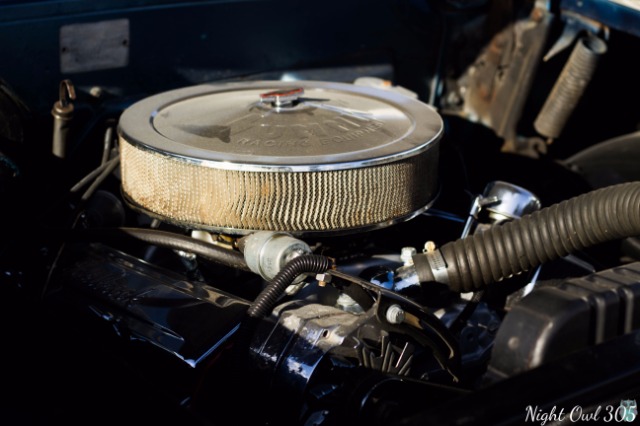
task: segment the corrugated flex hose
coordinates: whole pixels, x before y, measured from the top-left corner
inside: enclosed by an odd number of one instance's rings
[[[260,321],[265,317],[269,315],[288,286],[293,283],[298,276],[304,273],[323,273],[333,268],[333,261],[329,258],[324,256],[307,254],[309,255],[301,255],[288,262],[276,275],[262,292],[258,295],[254,301],[249,307],[245,318],[242,322],[236,336],[236,351],[235,358],[239,361],[249,354],[245,351],[249,346],[251,338]],[[240,371],[245,370],[244,366],[240,365]]]
[[[280,297],[288,286],[300,275],[304,273],[320,273],[328,271],[332,266],[332,261],[327,257],[319,255],[302,255],[295,258],[285,265],[262,292],[256,298],[247,311],[247,315],[252,318],[261,318],[269,314],[272,310]]]
[[[592,77],[600,58],[607,50],[606,43],[595,36],[590,35],[579,39],[544,105],[538,115],[534,123],[535,130],[542,135],[552,139],[559,137],[567,121],[577,105]]]
[[[594,245],[618,239],[640,235],[640,182],[632,182],[599,189],[573,198],[525,216],[518,220],[495,226],[486,231],[443,245],[439,251],[443,266],[437,268],[446,270],[446,278],[452,291],[461,292],[477,291],[491,284],[532,269],[540,265]],[[436,272],[428,260],[429,254],[420,254],[413,257],[420,282],[438,281],[433,276],[443,276],[444,271]]]

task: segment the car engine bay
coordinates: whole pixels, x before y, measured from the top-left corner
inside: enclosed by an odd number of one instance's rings
[[[340,425],[513,424],[635,420],[640,390],[640,188],[640,65],[632,56],[640,49],[640,3],[626,0],[411,0],[342,2],[121,0],[113,1],[51,0],[47,1],[0,1],[0,197],[0,286],[5,339],[1,370],[9,397],[2,402],[2,420],[22,424],[113,424],[117,422],[198,425]]]

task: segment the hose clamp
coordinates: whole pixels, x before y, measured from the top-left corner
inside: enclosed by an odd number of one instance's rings
[[[447,265],[445,260],[440,251],[441,250],[433,250],[425,253],[433,274],[434,280],[440,283],[447,284],[449,283],[449,279],[447,271]]]

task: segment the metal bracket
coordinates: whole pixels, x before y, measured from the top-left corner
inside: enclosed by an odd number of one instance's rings
[[[562,34],[542,59],[546,62],[569,47],[574,43],[580,32],[585,31],[597,35],[602,33],[605,40],[608,40],[609,36],[609,29],[601,23],[581,16],[572,12],[566,11],[562,13],[562,18],[565,22],[565,26]]]

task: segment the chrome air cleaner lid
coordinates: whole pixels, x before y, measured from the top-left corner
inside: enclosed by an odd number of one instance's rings
[[[420,212],[432,201],[436,191],[437,145],[443,129],[441,117],[428,105],[394,92],[339,83],[270,81],[203,85],[163,93],[140,101],[125,111],[120,119],[123,189],[131,204],[154,216],[187,226],[243,233],[255,230],[279,230],[297,233],[346,231],[387,224]]]

